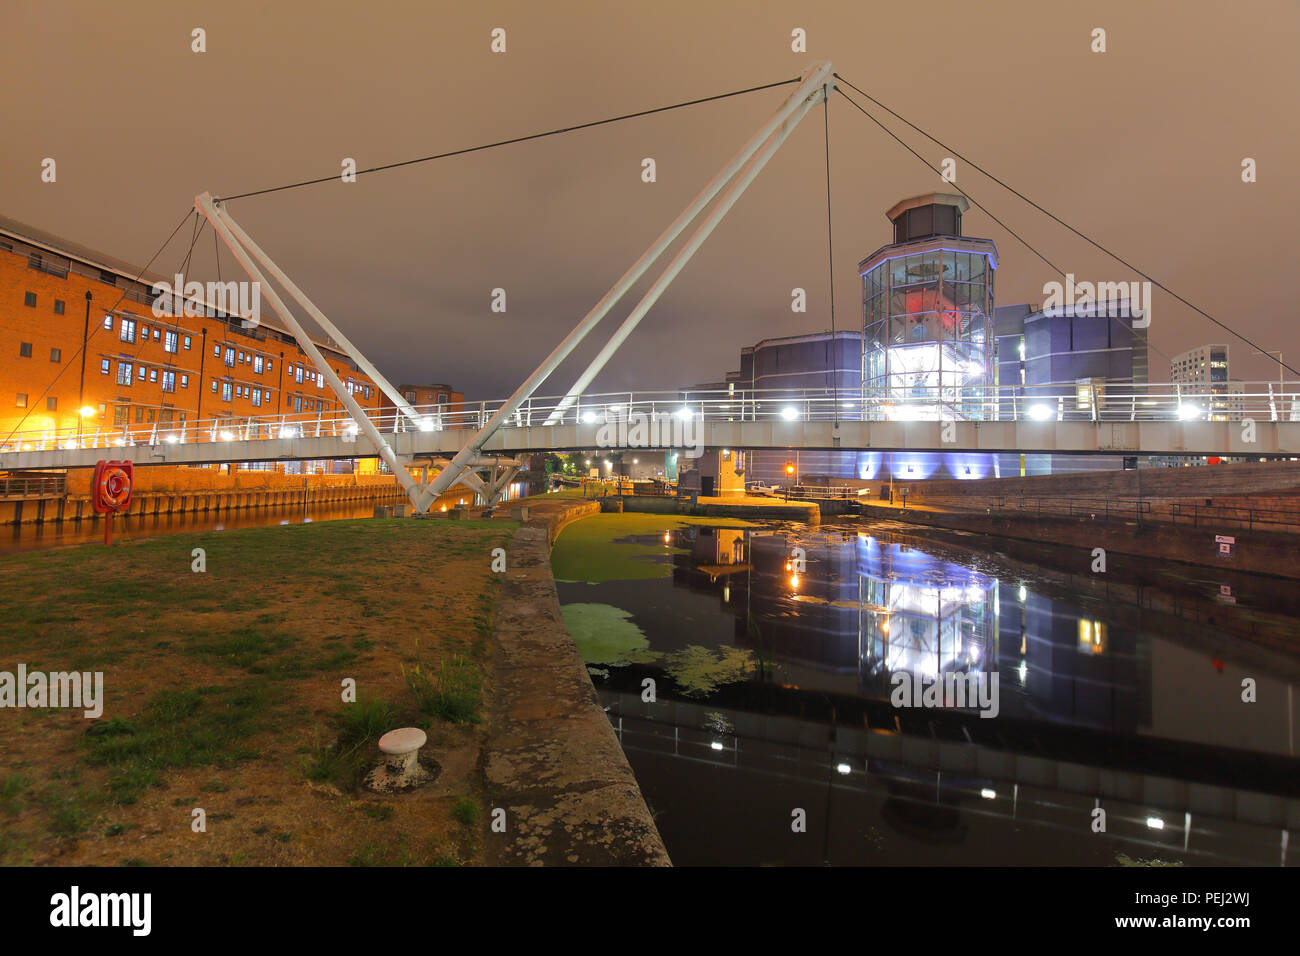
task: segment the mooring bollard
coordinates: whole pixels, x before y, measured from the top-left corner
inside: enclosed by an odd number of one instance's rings
[[[427,734],[419,728],[401,728],[387,733],[381,737],[378,743],[379,749],[387,756],[387,769],[394,782],[399,784],[411,778],[418,765],[419,750],[427,743]]]
[[[372,769],[365,779],[364,786],[373,792],[386,793],[397,793],[406,792],[422,786],[436,778],[440,768],[429,757],[421,758],[420,749],[428,742],[425,732],[419,728],[407,727],[388,732],[379,739],[378,746],[385,759]]]

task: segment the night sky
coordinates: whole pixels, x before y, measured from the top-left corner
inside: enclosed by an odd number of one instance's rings
[[[842,75],[1223,321],[1300,363],[1295,324],[1299,7],[1290,0],[1222,2],[956,3],[792,2],[516,3],[90,2],[7,0],[0,8],[0,213],[142,266],[203,190],[221,196],[338,173],[344,156],[364,168],[795,77],[814,60],[831,59]],[[371,359],[396,381],[447,381],[476,398],[504,397],[548,353],[789,93],[789,86],[544,140],[230,203],[231,213]],[[597,389],[669,387],[719,378],[737,365],[739,348],[763,338],[830,328],[822,109],[815,110],[798,129],[593,386]],[[891,239],[884,211],[902,197],[949,187],[838,96],[830,109],[837,328],[861,328],[857,262]],[[1091,281],[1139,278],[960,163],[957,183],[1064,269]],[[985,215],[972,208],[963,230],[998,244],[997,303],[1040,302],[1052,270]],[[1152,380],[1167,379],[1167,355],[1228,336],[1160,292],[1152,309]],[[1233,378],[1276,378],[1277,366],[1233,339]],[[593,336],[540,392],[561,393],[600,346]],[[190,278],[215,278],[211,230],[204,234]],[[934,165],[947,154],[876,111]],[[189,243],[188,229],[153,266],[174,273]],[[651,273],[598,329],[611,332],[657,273]],[[793,287],[808,289],[808,314],[790,313]],[[507,53],[489,51],[492,28],[507,30]],[[1258,183],[1241,182],[1242,158],[1258,161]],[[791,53],[791,30],[807,30],[808,53]],[[57,160],[57,183],[40,182],[42,158]],[[506,288],[508,312],[489,311],[494,287]],[[658,182],[641,182],[642,157],[656,159]],[[1094,27],[1107,30],[1107,53],[1089,51]],[[207,30],[207,53],[190,52],[193,28]]]

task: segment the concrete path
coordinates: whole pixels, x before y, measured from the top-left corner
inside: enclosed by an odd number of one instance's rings
[[[565,523],[599,512],[599,503],[539,498],[525,501],[531,517],[515,534],[507,551],[508,568],[496,612],[491,726],[485,748],[485,779],[489,808],[506,810],[504,834],[490,829],[486,836],[486,862],[497,865],[670,865],[669,858],[634,777],[562,617],[549,562],[550,545]]]

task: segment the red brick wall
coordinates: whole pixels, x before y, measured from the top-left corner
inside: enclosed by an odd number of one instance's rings
[[[81,404],[96,409],[83,428],[114,429],[114,407],[125,406],[131,428],[146,429],[169,407],[174,421],[202,418],[289,415],[292,420],[314,421],[320,411],[338,410],[341,404],[326,384],[319,388],[314,381],[298,384],[290,374],[289,365],[315,370],[295,343],[234,333],[220,318],[182,317],[175,321],[155,319],[150,306],[124,298],[115,310],[134,315],[137,326],[135,343],[120,340],[120,317],[114,316],[113,330],[103,328],[104,313],[118,302],[123,290],[70,271],[65,279],[29,267],[26,255],[0,249],[0,440],[6,438],[28,411],[22,430],[75,429]],[[364,374],[352,370],[338,355],[324,353],[345,384],[350,379],[362,386],[354,396],[364,408],[379,408],[379,392]],[[116,383],[119,358],[158,372],[158,381],[134,379],[129,386]],[[86,292],[91,291],[90,334],[86,351],[84,399],[79,397]],[[212,351],[217,344],[246,354],[248,361],[228,368]],[[247,386],[248,396],[222,400],[221,383],[228,375],[232,384]],[[181,338],[175,354],[164,351],[165,331],[175,330]],[[175,372],[175,392],[162,392],[162,371]],[[254,372],[253,355],[272,358],[273,369]],[[255,407],[251,390],[270,391],[270,399]],[[160,330],[159,339],[141,340],[144,327]],[[36,293],[36,307],[24,305],[26,292]],[[21,343],[31,343],[31,357],[21,357]],[[302,413],[293,411],[296,395],[305,401]],[[65,302],[64,315],[54,313],[55,299]],[[27,394],[27,408],[17,407],[16,395]],[[51,362],[51,348],[61,350],[60,362]],[[109,374],[101,374],[101,360],[109,359]],[[56,409],[47,409],[48,397],[56,398]],[[182,347],[185,335],[191,337],[191,348]],[[188,387],[181,387],[181,375],[188,375]],[[201,355],[204,381],[198,380]],[[216,394],[210,388],[214,378],[218,383]]]

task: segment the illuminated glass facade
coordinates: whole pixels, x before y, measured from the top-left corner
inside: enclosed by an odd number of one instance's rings
[[[895,242],[881,249],[860,264],[864,302],[862,396],[867,418],[915,420],[979,419],[996,417],[996,403],[990,389],[997,384],[993,316],[996,249],[990,240],[964,238],[960,234],[961,213],[967,206],[963,196],[935,194],[902,201],[887,213],[895,228]]]

